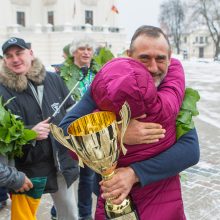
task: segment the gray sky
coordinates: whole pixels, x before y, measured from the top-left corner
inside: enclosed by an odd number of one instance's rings
[[[159,10],[160,4],[164,1],[162,0],[115,0],[114,3],[116,7],[117,7],[119,11],[118,17],[119,23],[119,25],[125,27],[128,37],[128,39],[130,39],[132,35],[137,28],[138,27],[144,24],[159,26],[158,19],[159,14]]]

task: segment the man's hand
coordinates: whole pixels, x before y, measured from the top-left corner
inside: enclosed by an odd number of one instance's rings
[[[47,119],[39,123],[32,128],[32,130],[33,130],[37,133],[37,137],[36,140],[42,140],[47,139],[50,132],[49,123],[50,118]]]
[[[139,182],[138,178],[135,173],[133,169],[130,167],[127,167],[123,168],[119,168],[115,170],[115,174],[110,180],[102,181],[100,183],[101,189],[103,192],[101,196],[105,199],[114,198],[116,199],[111,199],[111,202],[118,205],[122,203],[122,202],[127,196],[129,194],[132,187],[136,182]]]
[[[146,115],[142,115],[141,117],[135,119],[131,119],[127,128],[124,138],[124,143],[128,145],[142,144],[146,144],[158,142],[159,140],[165,136],[165,130],[164,128],[163,130],[161,125],[156,123],[142,122],[138,121],[138,119],[141,119],[146,117]]]
[[[33,185],[29,178],[25,176],[24,182],[21,188],[15,191],[17,192],[21,192],[28,191],[32,188],[33,188]]]

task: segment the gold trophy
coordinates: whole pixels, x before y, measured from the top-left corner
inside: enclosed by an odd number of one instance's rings
[[[130,110],[129,106],[126,102],[120,111],[121,121],[117,122],[115,113],[106,111],[101,111],[86,115],[87,116],[82,117],[71,123],[67,130],[69,136],[64,136],[62,129],[53,124],[50,124],[51,131],[56,140],[69,149],[77,154],[79,160],[79,164],[82,168],[84,162],[89,167],[102,176],[103,180],[108,180],[114,175],[114,171],[117,165],[117,161],[121,150],[126,155],[126,149],[123,144],[123,138],[130,119]],[[130,199],[126,198],[120,205],[111,204],[111,199],[106,200],[105,209],[107,219],[122,220],[137,220],[139,219]],[[121,126],[120,136],[118,125],[120,122]],[[118,145],[118,141],[120,138],[120,145]]]

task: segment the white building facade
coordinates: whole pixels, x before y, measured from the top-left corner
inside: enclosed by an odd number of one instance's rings
[[[116,6],[117,1],[111,0],[1,0],[0,15],[0,41],[1,45],[7,39],[12,36],[24,38],[28,42],[30,43],[35,55],[41,59],[46,65],[62,62],[62,48],[67,44],[73,41],[86,37],[92,38],[97,42],[97,46],[105,46],[110,48],[115,55],[122,53],[125,49],[126,41],[126,35],[123,28],[118,26],[118,14]]]
[[[206,27],[198,27],[197,29],[193,30],[188,33],[183,34],[181,38],[181,46],[182,52],[186,51],[187,55],[187,58],[214,58],[215,50],[215,46],[208,30]]]

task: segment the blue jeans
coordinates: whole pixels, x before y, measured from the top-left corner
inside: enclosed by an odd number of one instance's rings
[[[6,201],[8,198],[7,192],[8,192],[7,188],[3,187],[0,187],[0,202]]]
[[[83,168],[80,167],[80,173],[78,189],[78,205],[79,217],[84,218],[92,216],[92,199],[93,185],[94,177],[95,173],[88,167],[86,166]]]
[[[96,173],[95,173],[94,177],[93,188],[93,192],[97,197],[98,198],[100,194],[100,188],[99,183],[102,179],[101,175]]]

